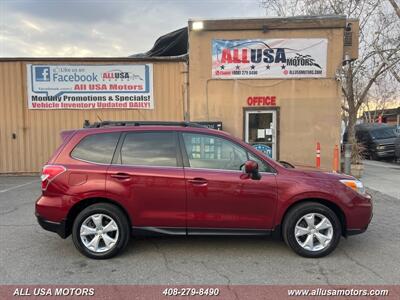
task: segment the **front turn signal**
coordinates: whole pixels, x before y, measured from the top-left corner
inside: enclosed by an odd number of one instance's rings
[[[366,194],[365,188],[362,182],[358,180],[350,180],[344,179],[339,181],[341,182],[341,183],[347,186],[347,187],[352,189],[358,193],[364,195]]]

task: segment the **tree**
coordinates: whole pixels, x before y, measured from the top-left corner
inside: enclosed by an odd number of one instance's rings
[[[389,1],[394,9],[399,19],[400,19],[400,9],[396,2],[394,1],[396,0],[389,0]]]
[[[355,143],[355,134],[354,129],[360,109],[368,99],[380,99],[379,95],[374,93],[382,93],[382,88],[387,87],[395,92],[398,100],[399,94],[400,42],[400,16],[398,7],[395,0],[382,1],[377,0],[262,0],[260,5],[266,9],[266,14],[271,16],[324,15],[332,14],[337,15],[345,15],[349,18],[359,19],[360,25],[360,38],[359,59],[352,61],[345,61],[343,67],[339,70],[343,95],[343,101],[342,106],[344,119],[347,121],[348,139],[350,143]],[[379,84],[380,88],[371,89]],[[391,83],[383,85],[382,83]]]

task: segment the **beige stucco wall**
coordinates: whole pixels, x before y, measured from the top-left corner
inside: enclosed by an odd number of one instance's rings
[[[38,172],[60,142],[59,133],[63,130],[82,127],[84,120],[96,121],[98,116],[104,120],[155,120],[174,121],[183,120],[185,115],[193,121],[222,121],[225,130],[238,137],[243,139],[243,108],[247,107],[247,96],[276,96],[279,113],[278,125],[279,129],[279,159],[307,165],[315,165],[315,142],[320,141],[322,149],[322,167],[330,169],[332,165],[332,156],[334,145],[340,142],[340,93],[339,84],[335,78],[336,69],[341,65],[343,52],[343,29],[336,25],[336,28],[312,29],[273,29],[264,33],[260,30],[212,31],[189,32],[189,103],[187,112],[185,101],[185,63],[181,61],[147,61],[153,63],[155,108],[151,110],[104,109],[98,110],[29,110],[27,106],[26,85],[26,63],[47,64],[123,64],[146,63],[145,61],[136,62],[131,59],[48,59],[44,60],[32,59],[0,60],[0,173],[13,173]],[[211,42],[212,38],[229,39],[274,38],[328,38],[327,69],[327,77],[322,79],[226,80],[216,80],[211,78]],[[11,138],[14,132],[17,138]]]
[[[153,63],[154,110],[116,109],[74,110],[31,110],[27,108],[26,81],[26,63],[43,64],[135,64],[130,59],[125,61],[109,59],[93,61],[82,59],[63,61],[62,59],[52,61],[23,61],[19,60],[11,61],[0,61],[0,173],[25,173],[38,172],[60,143],[60,132],[64,130],[82,128],[84,120],[99,121],[98,117],[104,120],[145,120],[182,121],[184,117],[184,62],[138,62],[142,63]],[[11,137],[15,132],[16,138]]]
[[[190,121],[223,121],[223,129],[238,137],[243,139],[243,108],[248,107],[246,100],[248,96],[276,96],[279,113],[278,127],[279,159],[305,165],[315,165],[315,145],[318,140],[321,144],[321,163],[323,168],[332,169],[333,147],[340,142],[341,105],[339,83],[335,77],[336,71],[342,62],[343,48],[343,28],[328,28],[323,29],[285,30],[272,30],[264,33],[260,30],[226,31],[189,31],[189,97]],[[328,38],[327,67],[327,77],[322,79],[257,79],[239,80],[211,79],[211,47],[212,39],[250,39],[253,38],[261,39],[276,38]]]

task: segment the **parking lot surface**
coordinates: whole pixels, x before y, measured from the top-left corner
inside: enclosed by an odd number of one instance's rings
[[[132,239],[125,252],[116,258],[101,261],[88,259],[80,254],[74,247],[70,237],[64,240],[52,233],[42,230],[36,221],[34,214],[34,203],[40,192],[38,177],[0,177],[0,284],[243,284],[400,284],[400,278],[400,203],[398,199],[369,189],[374,198],[374,217],[366,233],[346,239],[342,239],[337,249],[327,257],[319,259],[308,259],[297,256],[281,241],[270,238],[252,237],[187,237],[143,238]]]
[[[367,186],[374,190],[379,191],[400,200],[400,163],[396,164],[396,163],[381,161],[363,160],[364,168],[364,174],[362,178],[363,183]]]

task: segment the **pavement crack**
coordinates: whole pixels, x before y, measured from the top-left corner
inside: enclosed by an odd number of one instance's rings
[[[200,261],[200,262],[207,270],[211,270],[215,272],[218,276],[223,277],[227,282],[227,286],[228,290],[229,290],[234,294],[235,298],[235,299],[239,299],[239,297],[237,293],[233,288],[232,290],[231,280],[228,276],[220,272],[218,269],[214,268],[211,267],[207,265],[204,261]]]
[[[0,227],[28,227],[35,226],[38,224],[0,224]]]
[[[321,265],[321,261],[319,260],[317,260],[317,265],[319,274],[324,278],[325,282],[327,285],[331,285],[330,280],[329,282],[329,278],[325,272],[324,268]]]
[[[343,249],[342,250],[346,257],[352,261],[354,263],[360,267],[370,272],[376,276],[384,281],[384,278],[379,274],[371,268],[366,266],[358,261],[349,254]]]
[[[20,208],[28,204],[32,204],[32,201],[28,201],[30,202],[25,202],[18,204],[20,205],[15,206],[10,209],[5,211],[1,211],[0,214],[0,216],[4,216],[5,215],[10,214],[16,211]]]
[[[186,277],[193,279],[192,275],[191,274],[187,274],[171,267],[168,259],[165,253],[164,252],[154,240],[149,240],[154,246],[156,248],[157,252],[161,254],[163,258],[165,268],[170,271],[183,276]]]
[[[6,215],[14,212],[19,209],[17,208],[19,207],[15,207],[7,211],[4,211],[0,213],[0,216]]]

